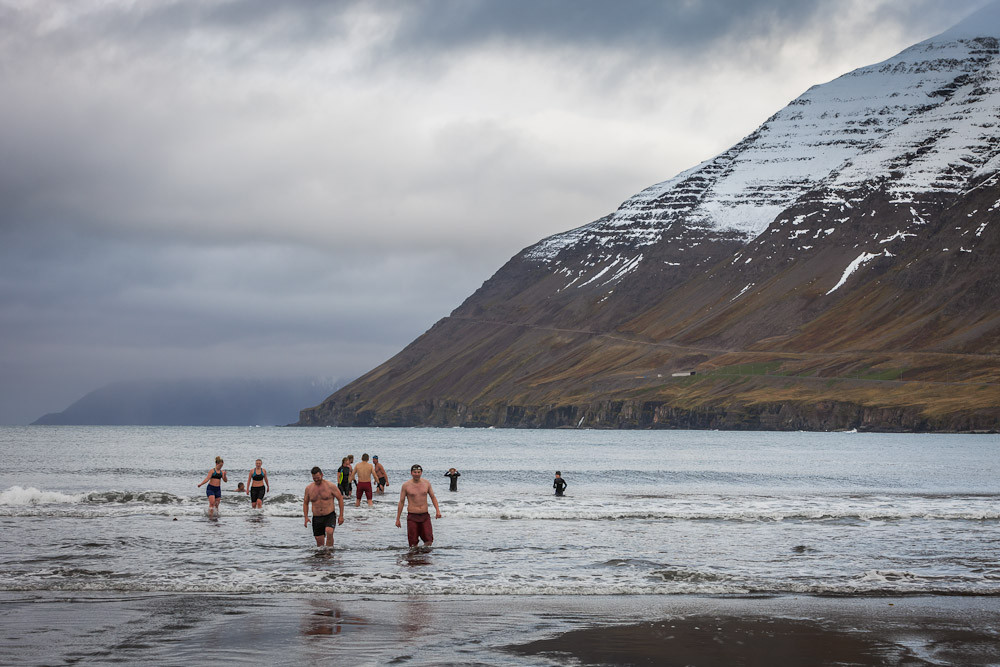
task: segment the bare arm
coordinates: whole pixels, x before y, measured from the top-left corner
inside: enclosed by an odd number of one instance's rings
[[[262,469],[264,476],[264,480],[266,488],[266,492],[269,493],[269,480],[268,478],[266,469]]]
[[[223,470],[222,473],[222,481],[228,483],[227,472],[228,471]]]
[[[406,482],[401,487],[400,496],[397,509],[397,515],[395,523],[396,527],[401,527],[400,519],[406,496]]]
[[[304,519],[304,526],[308,526],[310,520],[308,516],[309,500],[308,485],[304,493],[303,511]]]
[[[435,508],[436,518],[441,518],[442,516],[439,508],[438,501],[433,491],[432,486],[428,483],[428,494]]]
[[[209,471],[205,478],[197,485],[199,487],[207,482],[211,479],[212,474],[214,471],[214,469]]]
[[[338,525],[342,525],[344,522],[344,501],[343,496],[338,487],[330,482],[330,485],[337,500],[339,505]]]

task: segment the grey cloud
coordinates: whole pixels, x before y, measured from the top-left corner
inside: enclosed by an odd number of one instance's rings
[[[298,0],[271,2],[267,0],[177,0],[166,3],[81,5],[71,21],[53,22],[51,17],[62,12],[61,3],[35,3],[31,11],[0,8],[9,35],[32,35],[59,50],[88,49],[99,39],[143,51],[203,48],[239,65],[271,57],[295,55],[351,37],[363,23],[378,25],[362,36],[378,58],[359,58],[359,63],[371,64],[403,58],[407,66],[415,66],[414,54],[447,56],[493,44],[513,48],[627,51],[637,58],[650,58],[653,54],[682,53],[687,57],[726,43],[770,42],[821,22],[826,25],[863,8],[885,25],[901,25],[913,31],[937,29],[986,4],[988,0],[690,0],[623,0],[613,3],[600,0],[413,0],[403,3],[380,0],[345,0],[333,3]],[[197,36],[204,37],[208,43],[198,48]]]
[[[268,377],[328,375],[355,377],[394,354],[405,342],[443,316],[479,284],[478,267],[455,262],[445,254],[337,256],[300,247],[156,245],[66,235],[61,239],[47,237],[48,251],[40,253],[41,240],[19,242],[0,249],[0,330],[5,331],[0,353],[0,422],[25,422],[62,407],[99,385],[121,379],[208,377]]]
[[[864,8],[878,19],[872,26],[897,25],[914,32],[938,30],[984,4],[989,0],[914,0],[907,2],[880,1],[850,2],[843,0],[676,0],[624,0],[612,3],[601,0],[508,0],[500,3],[487,0],[418,0],[406,4],[391,41],[384,48],[403,54],[419,53],[452,56],[458,51],[472,50],[491,44],[512,48],[548,50],[611,51],[628,53],[630,62],[654,59],[668,54],[681,55],[688,59],[721,47],[724,51],[741,50],[754,43],[767,46],[806,28],[829,28],[836,20]]]

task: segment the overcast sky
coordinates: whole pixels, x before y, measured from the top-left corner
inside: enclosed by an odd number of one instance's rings
[[[727,149],[808,87],[885,58],[945,29],[985,3],[981,0],[688,0],[640,1],[538,0],[363,2],[283,1],[0,0],[0,423],[28,423],[111,381],[146,378],[315,376],[352,378],[379,364],[456,307],[511,256],[541,238],[598,219],[640,190]]]

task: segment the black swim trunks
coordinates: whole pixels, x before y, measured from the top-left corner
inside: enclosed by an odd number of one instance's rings
[[[261,485],[262,486],[252,486],[250,489],[250,498],[252,502],[262,501],[264,497],[265,493],[265,486]]]
[[[336,511],[326,515],[313,516],[312,521],[313,534],[317,537],[325,535],[326,529],[327,527],[336,528]]]

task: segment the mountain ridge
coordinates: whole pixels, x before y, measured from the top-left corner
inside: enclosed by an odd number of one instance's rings
[[[316,399],[338,388],[343,382],[319,378],[257,379],[221,378],[211,379],[188,379],[171,380],[139,380],[114,382],[89,392],[62,411],[43,415],[32,425],[171,425],[194,426],[285,425],[291,421],[303,403]]]
[[[716,427],[737,428],[868,428],[878,430],[995,430],[1000,422],[1000,283],[992,264],[1000,249],[997,224],[1000,195],[1000,5],[991,5],[978,16],[886,60],[809,89],[730,149],[626,200],[617,211],[585,226],[545,238],[517,254],[454,311],[393,358],[301,415],[299,424]],[[735,387],[721,368],[770,363],[784,383],[778,392],[767,374],[747,376]],[[863,376],[895,373],[901,378],[873,393]],[[635,383],[636,378],[660,380],[682,370],[697,370],[696,379]]]

